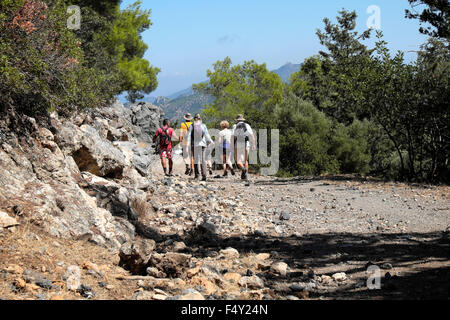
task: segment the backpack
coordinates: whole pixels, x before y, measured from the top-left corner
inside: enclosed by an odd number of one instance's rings
[[[162,133],[160,137],[160,142],[161,146],[165,147],[169,146],[171,137],[168,132],[168,130],[169,128],[166,129],[162,128],[161,127]]]
[[[238,141],[242,142],[244,137],[245,139],[246,144],[249,140],[249,137],[247,133],[247,127],[246,123],[242,122],[241,122],[237,124],[237,125],[234,132],[234,139],[235,145]]]
[[[205,134],[203,128],[203,124],[192,124],[193,129],[191,133],[191,144],[194,145],[194,144],[199,142],[199,139],[197,138],[201,137],[201,139],[203,139]],[[195,140],[196,139],[198,140]]]
[[[188,136],[188,132],[191,125],[193,125],[192,121],[189,126],[187,123],[188,122],[183,122],[181,126],[185,125],[183,126],[185,126],[186,134],[185,133],[184,137],[187,141]]]

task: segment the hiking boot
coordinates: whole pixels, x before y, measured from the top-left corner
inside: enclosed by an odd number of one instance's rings
[[[241,178],[242,180],[246,180],[247,178],[247,172],[244,168],[242,171]]]
[[[233,168],[231,168],[231,173],[234,177],[236,174]]]
[[[185,175],[189,175],[191,170],[190,169],[189,167],[186,167]]]
[[[228,171],[226,171],[223,175],[223,177],[228,177]]]
[[[202,181],[207,181],[207,177],[205,176],[203,176],[201,180]]]
[[[213,173],[213,172],[210,168],[209,173],[212,177]]]

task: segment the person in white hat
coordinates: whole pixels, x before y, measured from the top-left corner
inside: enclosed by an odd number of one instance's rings
[[[251,126],[247,123],[243,115],[239,114],[235,120],[235,124],[233,127],[233,139],[236,161],[238,167],[242,172],[241,177],[243,180],[247,180],[247,176],[249,163],[248,163],[250,148],[252,148],[252,150],[256,150],[256,146],[255,139]]]

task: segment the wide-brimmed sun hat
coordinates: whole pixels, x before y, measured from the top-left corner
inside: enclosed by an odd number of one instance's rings
[[[239,114],[235,120],[237,122],[246,121],[246,120],[242,114]]]
[[[187,113],[184,117],[184,118],[186,121],[190,121],[194,119],[193,118],[191,114],[189,113]]]

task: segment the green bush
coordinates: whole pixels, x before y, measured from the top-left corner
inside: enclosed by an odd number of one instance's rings
[[[44,2],[40,1],[29,1],[22,0],[13,3],[9,1],[0,1],[0,10],[3,14],[0,23],[0,32],[2,36],[0,44],[0,104],[4,106],[13,105],[19,110],[33,115],[51,110],[55,110],[61,113],[71,113],[77,106],[88,107],[94,107],[102,102],[102,97],[96,89],[97,77],[92,71],[83,66],[83,55],[79,42],[74,35],[66,26],[66,8],[63,2],[58,0]]]
[[[332,136],[329,153],[336,157],[339,162],[341,173],[352,173],[367,174],[370,170],[370,166],[369,166],[371,158],[369,152],[369,130],[370,124],[367,120],[363,121],[355,120],[350,126],[346,127],[342,124],[337,124],[337,125]]]
[[[317,175],[325,173],[335,173],[339,168],[336,158],[328,153],[329,147],[329,140],[332,128],[332,123],[323,113],[319,111],[310,103],[297,98],[290,93],[276,111],[276,117],[280,134],[280,159],[281,173],[289,172],[292,175]]]
[[[56,111],[61,115],[68,115],[78,109],[94,108],[107,103],[117,94],[127,90],[132,93],[153,91],[157,85],[156,76],[160,69],[152,67],[148,61],[143,59],[147,46],[141,39],[140,34],[151,26],[150,11],[141,10],[139,1],[121,12],[120,1],[102,1],[82,0],[78,1],[50,0],[41,1],[37,0],[0,0],[0,109],[14,107],[17,111],[33,115],[50,111]],[[73,31],[67,28],[68,13],[66,7],[71,4],[80,5],[83,9],[82,27],[80,31]]]

